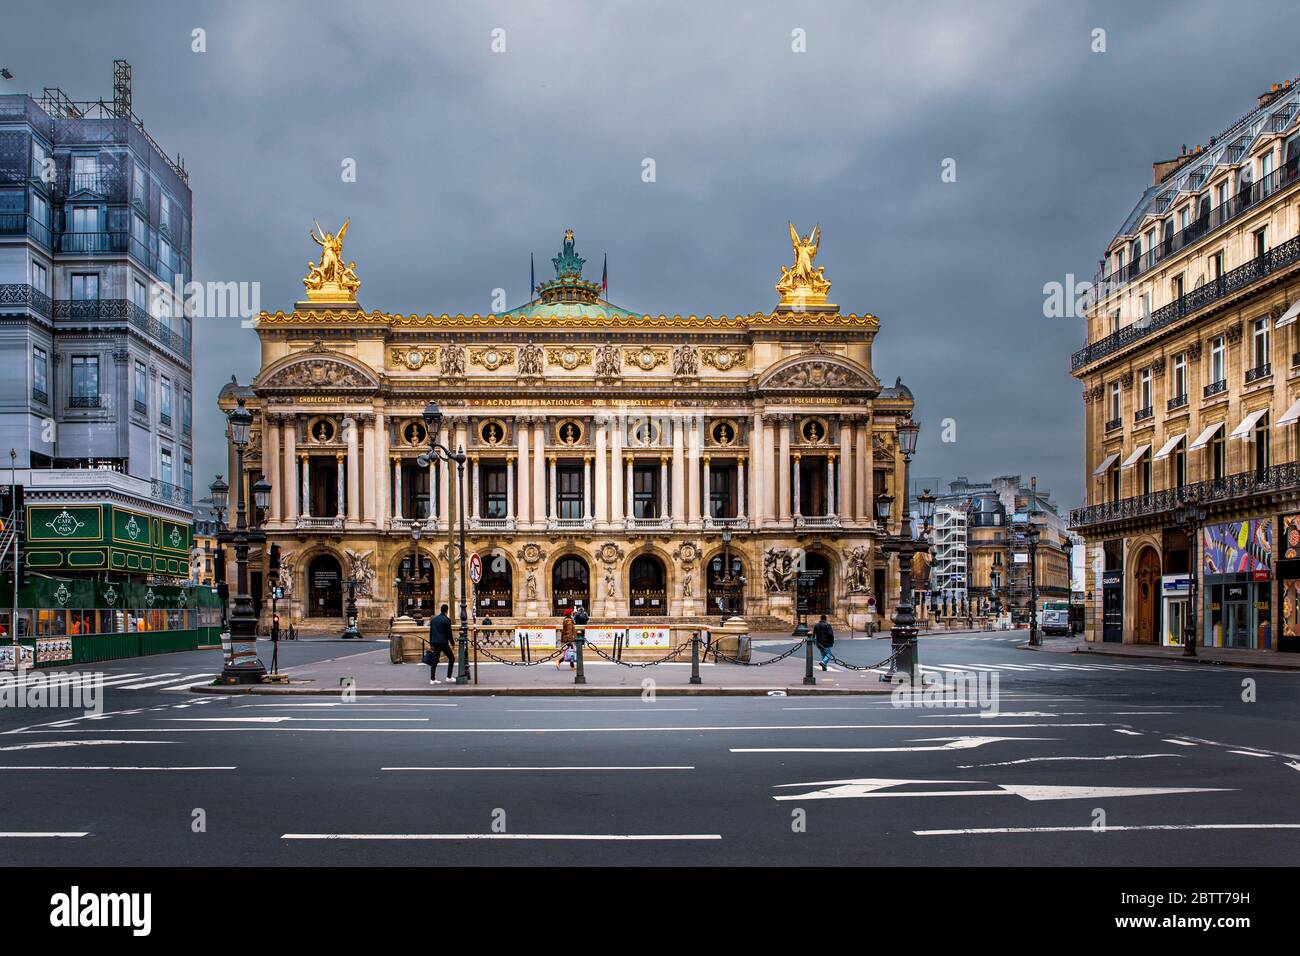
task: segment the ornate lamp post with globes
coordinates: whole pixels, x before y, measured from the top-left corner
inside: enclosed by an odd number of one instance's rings
[[[465,470],[467,455],[461,447],[454,452],[437,440],[443,415],[437,403],[431,400],[426,407],[423,414],[430,451],[417,459],[422,468],[435,458],[449,463],[454,461],[457,466],[457,486],[456,491],[459,525],[459,621],[456,684],[464,684],[469,681],[468,658],[468,621],[466,569]]]
[[[1184,620],[1183,633],[1183,657],[1197,658],[1197,623],[1198,615],[1197,594],[1198,570],[1197,545],[1201,526],[1207,515],[1206,509],[1195,497],[1191,497],[1175,511],[1174,521],[1187,532],[1189,544],[1189,608]]]

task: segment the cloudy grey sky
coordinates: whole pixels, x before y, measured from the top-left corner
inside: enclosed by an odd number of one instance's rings
[[[884,381],[901,375],[917,394],[922,444],[913,473],[925,476],[1036,474],[1065,508],[1079,503],[1083,486],[1080,389],[1068,373],[1069,354],[1084,341],[1081,320],[1043,318],[1043,283],[1092,275],[1100,253],[1150,180],[1150,163],[1217,133],[1250,107],[1261,90],[1300,71],[1294,40],[1300,17],[1294,3],[834,2],[796,3],[432,2],[82,2],[5,0],[0,59],[15,75],[5,93],[59,86],[75,99],[110,97],[113,58],[133,63],[135,110],[166,150],[184,155],[195,197],[194,262],[197,280],[261,282],[263,308],[288,308],[301,294],[312,219],[330,227],[352,216],[345,254],[357,260],[363,306],[393,311],[487,312],[495,286],[524,301],[530,251],[547,271],[565,227],[573,227],[590,276],[608,252],[611,301],[643,312],[732,314],[773,307],[778,266],[790,260],[786,221],[823,227],[822,263],[841,308],[880,316],[875,369]],[[256,336],[231,320],[210,320],[196,325],[197,485],[224,468],[214,393],[233,371],[245,382],[258,367]],[[956,442],[942,443],[939,422],[956,420]],[[357,182],[342,182],[341,162],[356,159]],[[506,53],[491,52],[492,30],[505,30]],[[656,161],[657,182],[640,179],[645,157]],[[1106,30],[1106,52],[1091,52],[1095,28]],[[195,28],[206,31],[206,53],[191,51]],[[956,182],[940,180],[946,158],[956,159]],[[806,53],[791,51],[795,29],[806,31]]]

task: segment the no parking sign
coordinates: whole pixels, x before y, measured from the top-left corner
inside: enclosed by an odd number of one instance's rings
[[[468,572],[471,582],[476,585],[480,582],[482,575],[482,562],[479,554],[474,553],[470,555],[468,565]]]

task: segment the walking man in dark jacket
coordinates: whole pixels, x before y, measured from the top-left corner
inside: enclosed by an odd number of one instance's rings
[[[437,679],[437,670],[442,654],[447,654],[447,680],[451,680],[453,676],[454,655],[452,649],[452,626],[448,613],[448,605],[444,603],[441,607],[439,613],[430,620],[430,649],[426,652],[425,661],[430,667],[430,684],[442,683]]]
[[[813,629],[814,642],[822,653],[820,664],[824,672],[828,669],[828,664],[832,658],[832,649],[834,642],[833,628],[828,621],[826,614],[822,614],[818,622]]]

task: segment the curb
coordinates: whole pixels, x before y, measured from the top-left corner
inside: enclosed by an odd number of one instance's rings
[[[445,689],[425,688],[352,688],[357,696],[421,696],[436,697],[459,696],[493,697],[574,696],[642,697],[643,691],[640,686],[612,686],[568,685],[557,687],[496,687],[468,685],[454,685]],[[862,696],[892,693],[893,688],[849,688],[796,685],[781,687],[733,687],[698,685],[655,687],[655,697],[728,696],[770,696],[776,693],[786,696]],[[342,688],[308,687],[286,687],[275,685],[211,685],[190,688],[190,693],[224,695],[300,696],[341,696]]]
[[[1278,672],[1300,672],[1300,667],[1280,665],[1265,661],[1250,661],[1222,660],[1197,656],[1190,660],[1183,657],[1171,657],[1098,650],[1087,647],[1077,647],[1068,652],[1051,651],[1047,652],[1075,655],[1094,655],[1128,661],[1140,661],[1172,665],[1202,665],[1226,667],[1241,667],[1268,670]],[[1024,644],[1016,645],[1018,649],[1042,652],[1043,648],[1036,648]]]

